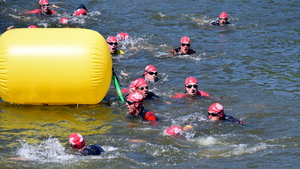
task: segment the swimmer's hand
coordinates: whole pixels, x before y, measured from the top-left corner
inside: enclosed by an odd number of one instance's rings
[[[56,8],[60,8],[60,7],[55,5],[51,5],[51,7]]]
[[[27,158],[23,158],[25,157],[21,158],[23,157],[12,157],[8,159],[15,160],[23,160],[21,161],[30,160]]]
[[[16,28],[14,27],[16,26],[12,25],[8,27],[7,26],[7,30],[10,30]]]
[[[147,143],[147,141],[140,139],[131,139],[128,141],[135,143]]]
[[[138,48],[136,47],[130,47],[129,51],[130,50],[138,50]]]
[[[128,74],[123,72],[122,70],[120,74],[124,76],[128,76]]]

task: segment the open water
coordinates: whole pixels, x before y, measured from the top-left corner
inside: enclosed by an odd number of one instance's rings
[[[21,28],[34,24],[40,27],[48,28],[59,27],[58,20],[62,17],[69,17],[73,27],[77,26],[97,31],[106,37],[122,32],[130,33],[131,39],[119,46],[126,54],[112,58],[117,73],[124,72],[130,76],[119,76],[122,86],[126,87],[143,72],[146,65],[152,64],[157,67],[160,79],[158,83],[149,85],[150,90],[173,104],[157,101],[146,101],[145,106],[157,114],[161,121],[160,125],[154,127],[142,122],[128,120],[125,116],[127,108],[122,103],[115,101],[107,101],[94,105],[54,106],[33,106],[13,105],[0,101],[0,168],[299,168],[300,146],[299,104],[300,86],[299,55],[300,29],[299,18],[300,0],[251,0],[247,1],[223,0],[192,0],[188,1],[170,0],[97,0],[49,1],[60,7],[57,11],[58,15],[50,17],[44,16],[24,15],[23,12],[38,8],[38,0],[0,0],[0,34],[4,33],[9,25]],[[109,153],[99,156],[79,157],[74,155],[74,151],[67,145],[67,137],[74,132],[81,133],[86,139],[88,144],[99,144]],[[194,100],[171,99],[172,94],[183,92],[183,81],[190,76],[196,77],[200,83],[198,88],[221,100],[199,98]],[[203,118],[206,114],[208,106],[217,101],[224,105],[226,113],[245,121],[245,125],[223,123],[219,124],[209,122]],[[163,130],[172,125],[184,125],[194,120],[197,116],[201,122],[195,127],[195,131],[189,134],[187,140],[174,139],[163,135]],[[179,39],[183,36],[190,36],[193,48],[198,52],[194,55],[169,58],[166,53],[179,45]],[[218,15],[224,11],[228,13],[231,25],[224,27],[212,27],[207,24],[217,19]],[[72,18],[68,15],[81,3],[85,4],[90,13],[86,16]],[[108,94],[114,97],[115,91],[113,85]],[[142,140],[145,142],[135,143],[132,139]],[[130,47],[137,47],[137,50],[129,50]],[[40,41],[47,40],[40,37]]]

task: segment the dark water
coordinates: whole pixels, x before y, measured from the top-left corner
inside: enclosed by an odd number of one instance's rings
[[[131,121],[125,118],[127,108],[119,102],[103,102],[96,105],[60,106],[32,106],[12,105],[0,102],[0,168],[7,168],[286,168],[299,168],[299,146],[300,139],[299,128],[299,96],[300,92],[299,49],[299,17],[300,1],[294,0],[240,1],[208,0],[198,1],[157,0],[145,1],[140,0],[102,1],[83,1],[90,12],[88,16],[70,18],[72,25],[95,30],[102,34],[105,38],[120,32],[128,32],[132,38],[120,46],[126,53],[122,56],[114,57],[114,66],[117,73],[124,72],[130,76],[119,76],[121,84],[125,87],[143,72],[146,65],[153,64],[158,68],[160,80],[157,84],[150,84],[150,90],[161,96],[165,100],[173,104],[157,101],[147,101],[145,106],[155,112],[161,119],[161,125],[153,127],[141,122]],[[50,1],[62,8],[56,9],[58,16],[50,17],[25,15],[21,13],[36,8],[38,1],[0,0],[0,27],[1,35],[10,24],[20,28],[34,24],[40,27],[60,27],[57,23],[60,17],[69,15],[82,1]],[[226,113],[233,115],[249,124],[245,125],[211,123],[203,118],[209,105],[217,101],[213,99],[175,100],[170,98],[174,93],[183,92],[183,81],[191,75],[198,79],[200,89],[215,97],[220,98],[219,102],[224,105]],[[109,153],[96,157],[77,157],[67,144],[67,136],[73,132],[78,132],[86,137],[88,144],[100,144]],[[172,125],[185,125],[196,118],[200,118],[201,123],[195,127],[195,131],[189,134],[188,140],[180,140],[163,136],[163,130]],[[178,46],[181,36],[190,36],[193,48],[198,52],[194,55],[171,58],[167,57],[167,51]],[[224,27],[211,27],[207,24],[215,20],[221,11],[227,11],[231,25]],[[129,139],[139,139],[147,143],[133,143]],[[27,160],[12,160],[11,157],[27,158]],[[113,86],[108,94],[112,97],[115,93]],[[130,47],[137,47],[137,50],[129,50]],[[161,43],[168,46],[161,47]]]

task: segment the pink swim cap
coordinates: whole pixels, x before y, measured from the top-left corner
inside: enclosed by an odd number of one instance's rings
[[[212,111],[216,113],[217,113],[224,110],[223,106],[219,103],[215,103],[211,105],[208,109],[208,111]]]
[[[133,102],[142,102],[143,100],[143,95],[138,92],[133,92],[129,94],[126,100]]]
[[[60,19],[59,22],[61,24],[68,24],[68,18],[64,17]]]
[[[117,38],[113,36],[109,36],[106,40],[106,42],[117,42]]]
[[[49,4],[48,0],[40,0],[39,3],[41,5],[45,4]]]
[[[190,38],[186,36],[185,36],[181,38],[180,43],[186,42],[190,43]]]
[[[70,146],[74,149],[80,149],[84,147],[85,145],[85,141],[82,135],[76,133],[72,133],[69,137],[69,142]]]
[[[148,85],[148,84],[143,78],[139,78],[135,80],[130,84],[130,86],[129,87],[131,92],[134,91],[136,91],[136,87],[137,88],[143,85]]]
[[[38,28],[38,27],[34,25],[31,25],[27,28]]]
[[[228,18],[228,16],[226,12],[222,12],[219,16],[219,18]]]
[[[86,15],[87,13],[88,12],[84,9],[78,9],[74,12],[73,16]]]
[[[131,37],[126,33],[119,33],[119,35],[118,33],[116,37],[118,41],[119,41],[125,40]]]
[[[156,72],[157,71],[156,67],[152,65],[148,65],[147,67],[146,65],[145,71],[152,72]]]
[[[187,85],[191,83],[198,84],[198,82],[196,78],[192,77],[188,77],[185,81],[185,85]]]
[[[175,126],[172,126],[165,130],[164,134],[167,135],[171,135],[169,136],[180,134],[178,133],[182,132],[182,130],[180,126],[173,125]]]

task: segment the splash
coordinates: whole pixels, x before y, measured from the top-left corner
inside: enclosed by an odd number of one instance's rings
[[[16,154],[22,158],[22,159],[26,159],[31,161],[35,161],[43,163],[48,162],[69,162],[70,160],[71,159],[76,160],[75,155],[71,155],[66,153],[65,151],[65,147],[61,145],[58,139],[49,137],[50,138],[38,144],[29,144],[26,142],[19,142],[21,143],[21,147],[17,150]]]

